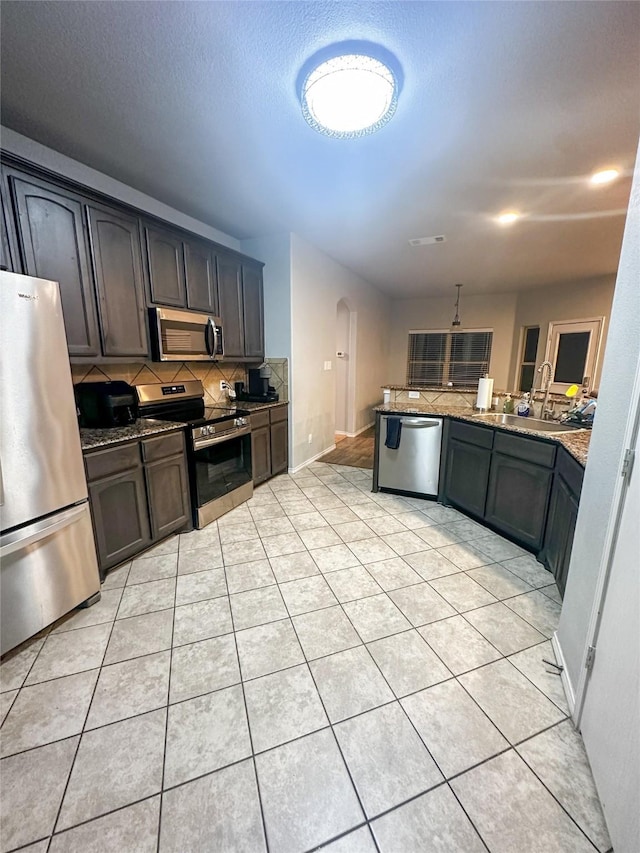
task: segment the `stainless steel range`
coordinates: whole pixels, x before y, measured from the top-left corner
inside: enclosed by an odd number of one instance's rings
[[[206,407],[204,401],[204,389],[199,379],[165,384],[136,385],[140,417],[159,419],[182,423],[187,427],[187,451],[194,526],[201,528],[250,498],[253,492],[251,457],[251,425],[249,412],[233,407]]]

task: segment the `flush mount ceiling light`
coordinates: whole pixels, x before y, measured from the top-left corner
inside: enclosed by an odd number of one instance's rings
[[[310,126],[321,133],[338,138],[352,138],[373,133],[385,125],[393,115],[396,109],[400,85],[397,61],[381,47],[359,42],[349,42],[334,46],[328,54],[326,49],[307,62],[301,74],[300,95],[303,115]]]
[[[590,179],[590,183],[594,185],[599,185],[609,183],[615,180],[620,174],[619,170],[615,169],[606,169],[594,173]]]
[[[521,218],[521,214],[515,211],[506,211],[496,217],[497,222],[502,225],[510,225],[516,222]]]

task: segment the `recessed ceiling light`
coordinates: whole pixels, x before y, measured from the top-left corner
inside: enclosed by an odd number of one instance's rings
[[[506,211],[496,217],[497,222],[502,225],[509,225],[514,223],[521,218],[521,214],[517,212],[513,211]]]
[[[303,79],[300,94],[303,114],[308,123],[317,131],[334,137],[351,138],[375,132],[385,125],[394,114],[397,104],[399,85],[393,62],[384,61],[364,52],[346,52],[326,58],[326,51],[322,51],[323,56],[318,55]],[[343,47],[338,45],[336,51]]]
[[[606,169],[594,173],[590,179],[590,183],[597,185],[609,183],[615,180],[620,174],[619,170],[615,169]]]

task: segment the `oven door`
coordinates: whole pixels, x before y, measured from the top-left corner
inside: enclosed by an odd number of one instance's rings
[[[153,357],[155,361],[213,361],[223,358],[222,328],[220,319],[206,314],[156,307],[150,308],[150,326],[152,331]]]
[[[251,458],[251,434],[250,427],[236,431],[231,434],[196,440],[191,454],[195,510],[195,522],[197,527],[201,528],[251,497],[253,490]]]

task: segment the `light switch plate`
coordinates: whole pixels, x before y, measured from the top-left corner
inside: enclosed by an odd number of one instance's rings
[[[324,364],[324,370],[327,371],[328,371],[332,369],[332,362],[330,361],[325,361]]]
[[[411,399],[419,399],[420,397],[420,393],[416,391],[409,391],[407,396]]]

